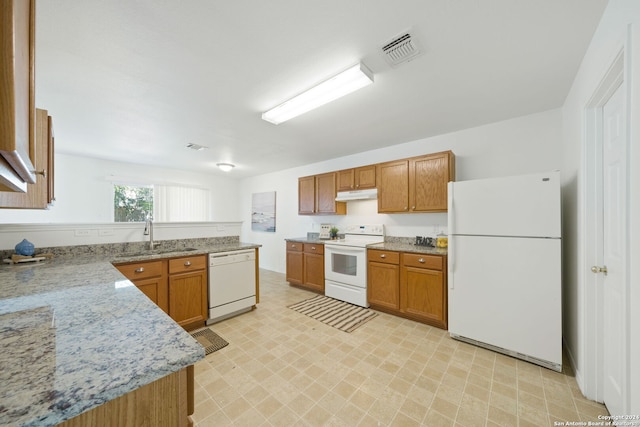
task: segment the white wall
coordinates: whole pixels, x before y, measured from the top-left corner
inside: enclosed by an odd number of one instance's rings
[[[446,231],[447,219],[446,214],[377,214],[377,201],[359,201],[347,202],[347,216],[298,216],[297,211],[297,181],[299,177],[447,150],[452,150],[456,156],[456,177],[458,181],[489,177],[524,174],[559,169],[561,165],[561,147],[562,121],[561,110],[557,109],[457,132],[398,145],[246,179],[240,184],[242,229],[241,240],[262,244],[260,259],[261,267],[280,272],[285,272],[285,238],[302,237],[309,231],[319,231],[319,223],[347,224],[362,223],[384,223],[387,235],[407,237],[436,235],[438,231]],[[252,193],[276,191],[276,233],[256,232],[251,230],[250,218]]]
[[[584,393],[586,385],[593,384],[598,374],[596,367],[588,364],[585,359],[586,353],[597,350],[585,347],[585,334],[594,333],[584,329],[588,319],[594,315],[588,309],[588,303],[599,305],[600,301],[589,301],[585,291],[585,277],[591,264],[583,258],[586,236],[582,228],[584,224],[583,195],[585,190],[584,175],[584,154],[582,149],[585,138],[585,107],[616,55],[625,44],[628,26],[631,25],[631,39],[626,56],[631,73],[625,77],[631,86],[631,146],[629,162],[630,168],[630,263],[629,276],[631,289],[628,304],[631,315],[629,336],[631,369],[630,376],[630,414],[640,414],[640,309],[640,265],[637,261],[640,248],[640,228],[637,223],[640,216],[640,170],[634,166],[640,164],[640,140],[634,131],[640,122],[640,87],[636,81],[640,67],[640,3],[636,0],[610,0],[563,107],[564,146],[562,167],[565,193],[564,204],[564,252],[565,260],[564,297],[565,303],[564,332],[567,347],[575,364],[576,378]],[[595,398],[595,390],[586,388],[586,397]]]
[[[238,181],[230,178],[200,173],[82,157],[65,154],[55,154],[55,204],[47,210],[0,209],[0,228],[2,224],[17,223],[105,223],[113,221],[113,177],[126,179],[133,183],[173,183],[210,189],[212,202],[212,221],[239,221],[239,213],[236,201],[237,195]]]

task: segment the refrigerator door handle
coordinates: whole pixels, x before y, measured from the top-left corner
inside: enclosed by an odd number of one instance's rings
[[[454,289],[454,281],[455,259],[454,249],[455,247],[455,237],[451,236],[448,240],[448,252],[447,256],[448,268],[448,278],[447,278],[449,289]]]
[[[453,203],[454,186],[454,182],[450,181],[448,184],[448,190],[447,194],[448,202],[448,232],[449,236],[448,241],[448,254],[447,258],[448,262],[448,283],[449,289],[454,289],[454,268],[455,260],[454,251],[455,239],[453,235],[455,233],[454,222],[454,215],[455,215]]]
[[[454,184],[453,180],[448,183],[448,190],[447,194],[448,204],[447,208],[448,216],[448,235],[455,234],[454,221],[454,209],[453,202]]]

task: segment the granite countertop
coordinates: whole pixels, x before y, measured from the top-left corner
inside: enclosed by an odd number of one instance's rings
[[[0,358],[0,426],[52,426],[195,363],[204,357],[203,347],[132,284],[111,263],[200,254],[260,247],[256,245],[237,243],[226,244],[145,255],[137,252],[129,254],[89,254],[85,256],[59,257],[35,263],[26,263],[0,266]]]
[[[317,244],[323,244],[332,241],[329,239],[316,239],[304,237],[297,237],[295,238],[286,238],[285,240],[287,241],[304,243]]]
[[[367,245],[367,249],[374,249],[394,251],[401,252],[406,252],[423,254],[442,255],[447,255],[449,249],[445,248],[441,248],[415,245],[410,243],[394,242],[386,242],[382,243]]]
[[[409,242],[414,239],[408,238],[389,237],[390,241],[386,241],[383,243],[373,244],[367,245],[367,248],[403,252],[407,252],[423,254],[443,255],[447,255],[447,248],[441,248],[425,246],[419,246]],[[294,242],[320,244],[329,243],[332,241],[330,240],[312,239],[305,237],[298,237],[296,238],[285,238],[286,241]]]

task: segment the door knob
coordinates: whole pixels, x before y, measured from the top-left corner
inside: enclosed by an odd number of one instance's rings
[[[593,266],[592,265],[591,270],[593,273],[604,273],[606,276],[607,272],[607,267],[605,266],[600,267],[598,266]]]

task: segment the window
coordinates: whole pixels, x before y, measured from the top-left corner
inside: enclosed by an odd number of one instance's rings
[[[148,215],[153,212],[153,186],[140,186],[120,185],[116,184],[114,187],[114,222],[128,222],[145,221]]]
[[[148,215],[152,213],[152,219],[159,222],[175,222],[210,221],[211,210],[209,190],[205,189],[175,185],[136,185],[114,184],[114,222],[146,221]]]

